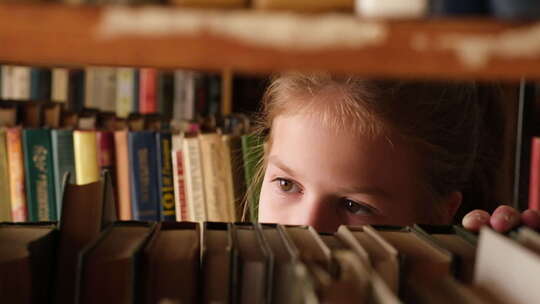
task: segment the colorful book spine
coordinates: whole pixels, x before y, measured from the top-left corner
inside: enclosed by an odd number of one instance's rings
[[[142,114],[151,114],[157,112],[157,100],[156,96],[157,82],[157,73],[156,69],[148,68],[144,68],[140,70],[140,76],[139,103],[139,112]]]
[[[110,131],[98,131],[97,134],[98,156],[98,162],[100,169],[100,171],[105,169],[109,171],[114,181],[115,179],[115,146],[114,133]]]
[[[114,132],[115,142],[116,165],[117,197],[117,204],[118,216],[120,220],[132,220],[132,208],[130,182],[130,175],[128,145],[128,130],[122,130]]]
[[[154,132],[146,131],[141,131],[137,132],[130,132],[128,136],[128,148],[129,152],[131,185],[132,211],[134,220],[148,220],[152,221],[160,219],[160,204],[159,191],[157,181],[158,177],[157,168],[157,157],[156,141]]]
[[[62,103],[67,103],[68,98],[69,86],[69,71],[65,68],[54,68],[52,71],[52,84],[51,97],[52,101]]]
[[[182,146],[183,144],[183,134],[178,134],[173,136],[172,140],[173,152],[172,150],[173,173],[174,188],[175,198],[175,205],[176,221],[188,221],[189,219],[188,209],[186,196],[185,185],[185,178],[183,156]]]
[[[80,185],[88,184],[100,180],[100,172],[98,162],[97,139],[97,135],[95,131],[89,131],[77,130],[73,132],[73,140],[75,161],[76,183]]]
[[[12,214],[12,220],[16,222],[22,222],[27,221],[28,217],[27,204],[25,189],[24,158],[22,146],[22,129],[18,127],[8,128],[6,133],[7,137],[7,148],[9,168],[9,179]]]
[[[171,147],[172,143],[172,135],[168,132],[158,132],[156,135],[156,143],[158,151],[157,154],[159,172],[158,173],[158,187],[160,191],[161,220],[170,221],[176,221],[175,206],[175,201],[173,180],[172,159]]]
[[[8,154],[6,144],[6,129],[0,129],[0,181],[4,181],[0,183],[0,222],[4,221],[8,221],[8,222],[12,220],[12,211],[10,191],[9,182],[9,177]]]
[[[25,158],[25,170],[27,197],[29,216],[29,221],[52,221],[57,220],[56,203],[54,180],[52,153],[50,134],[50,130],[44,129],[25,129],[23,132],[23,147]]]
[[[51,137],[53,160],[56,195],[57,193],[56,201],[56,205],[58,213],[58,217],[60,218],[61,214],[64,189],[62,188],[63,184],[64,175],[69,172],[69,182],[74,184],[76,179],[73,133],[71,130],[61,130],[57,129],[51,131]]]

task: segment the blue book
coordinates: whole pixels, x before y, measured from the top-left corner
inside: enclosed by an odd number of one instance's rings
[[[158,189],[160,189],[160,193],[161,221],[176,221],[175,204],[172,163],[172,152],[171,148],[172,142],[172,136],[170,132],[156,132],[156,144],[158,152],[157,154],[158,166]]]
[[[52,129],[51,132],[52,153],[56,196],[56,208],[59,219],[61,216],[63,193],[64,193],[63,184],[63,179],[65,174],[69,171],[69,183],[74,184],[76,176],[74,155],[73,136],[73,131],[69,130]]]
[[[156,221],[161,219],[161,215],[160,198],[158,184],[158,166],[156,140],[155,133],[150,131],[140,131],[136,132],[129,132],[128,139],[128,148],[130,168],[131,173],[130,177],[132,201],[132,212],[134,220],[141,220]]]
[[[46,68],[42,68],[32,67],[30,74],[30,99],[32,100],[47,101],[51,100],[52,76],[51,70]]]

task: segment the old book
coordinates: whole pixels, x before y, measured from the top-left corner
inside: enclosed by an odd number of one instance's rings
[[[267,303],[271,302],[271,291],[273,271],[273,255],[260,227],[251,223],[235,223],[233,226],[233,236],[234,246],[237,251],[236,267],[237,275],[237,284],[235,297],[238,303]]]
[[[255,0],[252,4],[254,8],[258,9],[273,10],[286,10],[290,11],[311,12],[345,11],[352,12],[354,7],[354,0],[345,0],[323,1],[320,0],[316,1],[297,1],[275,0]]]
[[[191,221],[204,221],[208,219],[205,200],[204,179],[201,157],[201,153],[199,139],[196,137],[186,137],[183,141],[183,148],[182,150],[184,167],[186,196],[188,209],[189,219]]]
[[[492,303],[494,302],[487,302],[475,293],[468,289],[461,283],[449,276],[441,279],[431,281],[415,280],[408,283],[412,295],[410,300],[415,303],[425,304],[438,303],[444,304],[445,303],[449,304],[454,303],[475,304]]]
[[[10,192],[10,184],[9,171],[8,158],[7,143],[6,128],[0,128],[0,181],[4,181],[0,183],[0,221],[12,221],[12,206]]]
[[[232,203],[228,200],[231,198],[227,181],[227,169],[224,165],[225,161],[223,158],[223,145],[220,134],[214,133],[198,135],[199,140],[202,164],[206,207],[207,213],[207,220],[212,221],[227,221],[231,220],[230,215],[230,206]]]
[[[299,253],[299,259],[309,266],[314,265],[331,273],[332,263],[331,251],[322,240],[313,227],[309,226],[299,226],[285,225],[284,228],[288,236],[296,247]]]
[[[156,132],[157,161],[158,175],[158,185],[160,200],[159,205],[161,209],[161,220],[168,221],[176,221],[175,204],[175,197],[173,181],[172,154],[172,134],[169,132]]]
[[[205,222],[203,225],[203,231],[202,238],[203,242],[202,251],[201,281],[204,288],[204,293],[202,293],[202,303],[208,304],[213,303],[236,303],[233,297],[233,293],[235,285],[235,274],[233,266],[235,264],[234,260],[236,255],[233,247],[232,234],[232,228],[230,223]]]
[[[151,114],[157,112],[157,97],[156,93],[157,87],[157,70],[152,68],[142,68],[139,72],[139,113],[144,114]]]
[[[107,228],[98,239],[87,247],[81,254],[80,268],[78,286],[77,303],[132,303],[136,300],[137,286],[137,278],[140,274],[140,265],[138,261],[144,247],[155,228],[156,223],[140,222],[116,222]]]
[[[12,99],[12,78],[13,66],[9,65],[2,65],[1,68],[1,91],[0,93],[1,99],[7,100]]]
[[[60,225],[60,234],[56,259],[55,296],[55,303],[76,303],[76,281],[78,273],[79,256],[82,250],[89,244],[97,239],[103,229],[115,220],[114,215],[111,210],[114,210],[114,200],[110,183],[110,179],[105,173],[101,180],[91,183],[83,185],[76,185],[67,183],[67,175],[64,179],[64,191]]]
[[[25,158],[24,162],[25,168],[26,186],[29,217],[29,221],[52,221],[57,220],[55,184],[53,169],[52,151],[50,134],[50,130],[46,129],[24,129],[22,134],[23,148]]]
[[[27,221],[28,217],[27,202],[25,188],[25,177],[24,158],[22,144],[22,130],[20,127],[6,128],[6,145],[8,158],[9,174],[10,197],[12,217],[12,221],[17,222],[23,222]]]
[[[40,101],[47,101],[51,100],[51,95],[52,79],[51,70],[48,68],[36,67],[32,67],[30,73],[30,99]]]
[[[68,171],[69,173],[69,183],[75,183],[76,178],[74,150],[73,135],[73,131],[67,130],[53,129],[51,132],[51,137],[55,183],[55,187],[57,195],[56,198],[56,205],[59,219],[61,216],[61,210],[63,187],[62,179]]]
[[[121,118],[127,118],[130,113],[134,113],[136,109],[135,100],[136,97],[135,90],[138,87],[134,84],[139,80],[135,78],[136,76],[135,69],[131,68],[118,68],[116,74],[117,79],[116,80],[116,115]]]
[[[143,252],[142,271],[141,271],[145,284],[143,288],[144,293],[143,298],[147,303],[157,303],[163,299],[167,299],[173,302],[184,303],[197,303],[200,297],[199,292],[201,288],[199,280],[200,266],[200,224],[189,222],[161,222],[145,248]]]
[[[128,154],[128,130],[114,131],[115,143],[115,155],[117,179],[116,177],[117,185],[116,189],[117,191],[117,204],[118,216],[120,220],[132,220],[131,186],[130,179],[129,152]]]
[[[20,223],[14,224],[0,223],[0,297],[3,303],[48,303],[52,300],[53,275],[54,271],[53,262],[55,254],[55,250],[58,233],[55,223],[47,222],[41,222],[37,223]]]
[[[115,150],[114,131],[109,131],[101,130],[96,132],[97,145],[98,161],[99,169],[101,173],[103,170],[107,170],[111,176],[113,181],[116,180],[115,159]]]
[[[128,139],[128,147],[130,166],[130,183],[132,207],[132,213],[135,220],[160,220],[160,199],[158,186],[157,153],[155,132],[149,131],[141,131],[139,132],[129,132]]]
[[[114,113],[116,110],[116,104],[117,84],[116,69],[109,67],[101,67],[97,69],[96,86],[95,98],[97,99],[97,109],[103,112]]]
[[[185,185],[185,175],[183,155],[182,146],[183,148],[183,134],[174,134],[172,137],[172,150],[173,180],[174,186],[175,208],[176,221],[187,221],[190,217],[188,213],[188,210]]]
[[[232,184],[233,192],[233,200],[231,208],[231,212],[234,212],[233,215],[236,220],[240,220],[242,216],[242,209],[245,198],[246,192],[245,171],[243,159],[241,139],[239,136],[231,135],[223,135],[222,140],[224,144],[224,159],[226,163],[226,166],[230,166],[230,183]]]
[[[8,106],[6,107],[1,107],[0,110],[0,126],[12,127],[16,125],[17,123],[17,107],[15,106]]]
[[[100,174],[98,155],[97,136],[96,131],[86,130],[75,130],[73,133],[73,140],[75,163],[76,179],[76,183],[80,185],[91,183],[99,180]]]
[[[68,98],[69,86],[69,73],[68,69],[64,68],[52,68],[52,80],[51,97],[52,101],[62,103],[67,103]]]
[[[368,261],[373,268],[392,292],[397,293],[399,284],[399,267],[398,252],[396,248],[375,232],[374,232],[370,226],[349,226],[341,225],[335,235],[348,245],[360,258]]]
[[[11,98],[17,100],[22,100],[26,101],[30,99],[31,71],[30,67],[24,66],[14,66],[11,75],[12,79],[10,85],[11,83],[11,94],[12,94]]]

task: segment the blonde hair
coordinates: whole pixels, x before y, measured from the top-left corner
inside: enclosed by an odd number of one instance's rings
[[[274,76],[263,98],[262,110],[258,120],[258,132],[272,146],[272,123],[277,116],[292,113],[316,115],[322,123],[339,130],[349,130],[372,136],[396,134],[410,144],[421,159],[420,178],[425,186],[430,199],[436,201],[453,191],[462,191],[464,198],[459,216],[474,208],[493,209],[493,189],[502,152],[502,118],[497,99],[496,89],[471,82],[437,82],[378,80],[368,80],[354,76],[343,76],[324,73],[309,74],[293,72]],[[264,163],[258,175],[262,180]],[[327,100],[331,96],[338,100]]]

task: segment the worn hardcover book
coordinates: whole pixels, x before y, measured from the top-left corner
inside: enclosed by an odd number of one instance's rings
[[[22,145],[22,130],[20,127],[6,128],[6,145],[8,157],[9,174],[10,197],[12,216],[12,221],[17,222],[23,222],[27,221],[28,217],[27,203],[25,187],[25,178],[24,157]]]
[[[25,158],[24,162],[25,166],[26,186],[29,216],[29,221],[52,221],[57,220],[55,184],[53,165],[53,155],[51,141],[50,130],[46,129],[24,129],[22,134],[23,142],[23,147]]]
[[[28,101],[30,99],[31,91],[31,68],[26,66],[14,66],[12,72],[11,76],[12,78],[11,83],[11,87],[12,99]]]
[[[68,69],[64,68],[52,68],[52,80],[51,97],[52,101],[62,103],[67,103],[69,90],[69,73]]]
[[[157,78],[157,93],[156,91],[157,99],[157,112],[163,117],[168,119],[172,118],[174,98],[174,73],[167,71],[159,71]]]
[[[150,68],[142,68],[139,72],[140,81],[139,82],[139,113],[144,114],[149,114],[156,113],[158,108],[157,105],[157,70]]]
[[[117,204],[118,216],[120,220],[132,220],[131,184],[130,179],[130,167],[128,145],[128,130],[114,131],[115,143],[116,168],[117,196]]]
[[[0,221],[12,221],[12,208],[9,181],[10,183],[9,172],[6,131],[5,128],[0,128],[0,182],[0,191]]]
[[[100,176],[100,172],[98,160],[98,155],[97,136],[96,131],[86,130],[77,130],[73,132],[73,140],[75,163],[76,179],[76,183],[80,185],[91,183],[99,180]]]
[[[128,146],[131,175],[130,173],[132,208],[133,219],[138,220],[160,220],[160,198],[158,184],[157,156],[156,137],[155,133],[150,131],[141,131],[139,132],[130,132],[128,136]]]
[[[160,197],[161,220],[168,221],[176,221],[175,202],[175,197],[173,181],[173,177],[172,154],[171,150],[172,146],[172,134],[169,132],[157,132],[156,135],[158,179],[158,186]]]
[[[204,175],[202,166],[201,153],[199,139],[196,137],[186,137],[183,141],[183,148],[182,150],[184,167],[186,196],[188,209],[189,219],[191,221],[207,221],[208,215],[206,208],[206,202],[204,184]]]
[[[137,95],[135,95],[136,82],[139,80],[135,78],[136,76],[135,69],[131,68],[117,68],[116,93],[116,115],[121,118],[127,118],[130,113],[136,112],[135,103],[135,99]]]
[[[143,294],[141,298],[148,303],[157,303],[163,299],[168,299],[172,302],[181,303],[198,303],[200,298],[199,292],[202,287],[199,280],[200,276],[200,240],[201,231],[199,223],[185,222],[159,222],[155,232],[145,248],[143,252],[142,269],[141,273],[145,283],[143,287]]]
[[[51,138],[53,158],[53,163],[55,182],[55,187],[57,195],[56,200],[56,205],[59,219],[61,216],[61,207],[63,196],[63,179],[66,173],[69,173],[69,183],[75,183],[76,178],[74,149],[73,138],[73,131],[67,130],[53,129],[55,130],[51,130]]]
[[[233,191],[233,199],[231,209],[236,220],[240,220],[242,217],[242,208],[244,201],[246,192],[245,171],[243,159],[241,139],[239,136],[229,135],[223,135],[222,140],[224,144],[224,159],[226,162],[225,166],[230,166],[230,181]]]
[[[185,221],[189,220],[188,210],[185,185],[185,176],[183,154],[182,148],[183,144],[183,134],[176,134],[172,136],[172,150],[173,178],[174,185],[175,207],[175,213],[177,221]]]

